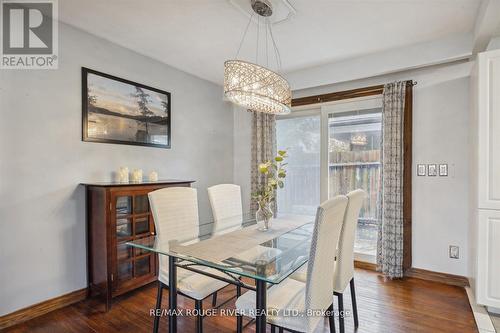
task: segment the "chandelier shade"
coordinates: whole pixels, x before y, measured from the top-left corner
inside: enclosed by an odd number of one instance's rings
[[[240,60],[227,60],[224,64],[224,94],[227,99],[234,103],[252,110],[272,114],[286,114],[290,112],[292,96],[290,87],[287,81],[281,76],[275,72],[256,64]]]

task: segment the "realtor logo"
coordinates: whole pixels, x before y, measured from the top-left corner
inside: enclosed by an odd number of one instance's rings
[[[57,2],[54,0],[2,0],[1,7],[2,11],[1,15],[2,21],[2,55],[1,68],[20,69],[57,69],[57,42],[58,38],[57,33]]]

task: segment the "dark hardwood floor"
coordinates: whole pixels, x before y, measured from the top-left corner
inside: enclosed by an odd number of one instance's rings
[[[360,326],[357,332],[451,332],[449,333],[478,332],[473,317],[464,288],[411,278],[393,281],[386,279],[375,272],[356,269],[356,283]],[[3,332],[151,332],[153,320],[148,311],[155,306],[156,284],[152,284],[115,300],[112,309],[105,314],[103,306],[96,300],[87,300],[56,311],[7,329]],[[204,318],[204,332],[234,332],[236,328],[236,321],[234,317],[213,316]],[[178,332],[195,332],[195,319],[191,317],[178,318]],[[235,294],[233,287],[226,287],[219,295],[219,302],[227,299]],[[179,295],[179,307],[189,309],[195,308],[193,302]],[[346,311],[351,309],[348,287],[344,297]],[[346,319],[346,332],[353,332],[352,317]],[[160,331],[168,332],[167,319],[162,317]],[[168,292],[163,293],[163,306],[168,306]],[[245,327],[245,332],[254,332],[254,324]],[[203,305],[205,309],[210,308],[210,300],[206,299]],[[234,300],[223,307],[232,309]],[[325,326],[316,331],[328,331],[326,321]]]

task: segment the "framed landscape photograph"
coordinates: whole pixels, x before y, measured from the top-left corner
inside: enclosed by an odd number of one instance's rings
[[[82,68],[82,141],[149,146],[164,148],[170,148],[171,142],[171,97],[169,92],[99,72],[86,68]]]

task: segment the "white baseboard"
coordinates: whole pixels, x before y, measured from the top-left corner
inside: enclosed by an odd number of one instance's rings
[[[468,297],[469,301],[476,323],[479,333],[497,333],[485,307],[479,305],[475,302],[475,298],[473,293],[470,287],[465,287]]]
[[[487,311],[491,313],[493,313],[499,315],[500,315],[500,309],[492,307],[487,307]]]

